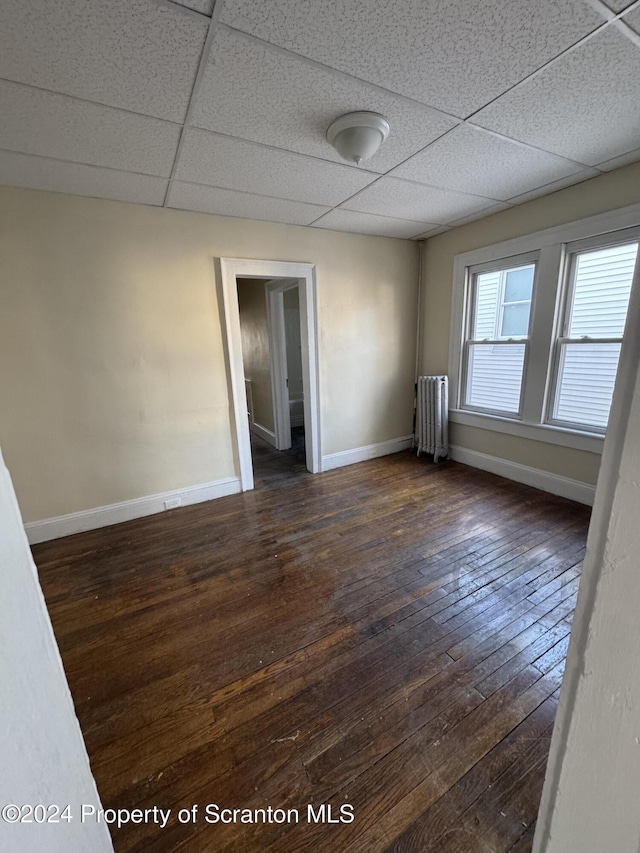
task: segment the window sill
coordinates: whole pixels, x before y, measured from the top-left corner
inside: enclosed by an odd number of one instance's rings
[[[494,415],[455,409],[449,412],[451,422],[473,427],[499,432],[533,440],[554,444],[594,453],[601,454],[604,441],[604,436],[592,433],[575,431],[551,425],[529,424]]]

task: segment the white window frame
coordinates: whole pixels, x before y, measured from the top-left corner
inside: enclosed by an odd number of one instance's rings
[[[478,264],[467,268],[465,279],[465,323],[463,339],[463,354],[460,375],[460,385],[457,405],[464,411],[481,413],[511,419],[520,419],[522,416],[525,379],[529,357],[532,320],[535,299],[539,252],[530,252],[495,262]],[[500,271],[534,264],[534,276],[528,333],[528,335],[509,338],[496,334],[501,331],[504,288],[504,281],[501,280],[498,298],[498,314],[494,339],[477,339],[470,337],[475,322],[474,309],[476,302],[476,277],[483,273]],[[524,345],[523,375],[519,404],[517,413],[507,412],[475,406],[464,402],[468,383],[469,350],[473,344],[497,345],[498,346],[511,344]]]
[[[545,423],[578,432],[588,431],[605,435],[606,429],[567,421],[553,417],[553,410],[558,387],[560,362],[562,346],[569,343],[588,344],[622,343],[622,336],[615,338],[569,338],[568,333],[571,307],[575,285],[575,270],[578,255],[582,253],[640,241],[640,228],[633,227],[573,242],[565,246],[567,272],[564,279],[559,297],[559,308],[556,332],[551,357]]]
[[[568,262],[578,246],[588,246],[589,241],[598,246],[636,240],[629,230],[624,236],[614,233],[640,227],[640,203],[590,217],[457,255],[454,260],[449,366],[451,410],[450,417],[452,422],[598,453],[602,452],[604,434],[596,429],[549,422],[552,386],[555,381],[555,354],[560,322],[563,318],[569,279],[567,272]],[[469,328],[469,305],[470,271],[477,272],[484,265],[488,269],[505,268],[522,257],[535,252],[537,259],[530,319],[529,348],[525,360],[520,412],[518,416],[466,408],[462,406],[465,376],[463,355]]]

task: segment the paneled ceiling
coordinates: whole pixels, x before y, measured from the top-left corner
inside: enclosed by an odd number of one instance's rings
[[[446,0],[174,0],[0,0],[0,183],[239,217],[410,239],[433,234],[640,159],[640,0]],[[329,123],[341,114],[356,110],[380,111],[391,123],[391,136],[376,155],[360,167],[343,162],[324,137]]]

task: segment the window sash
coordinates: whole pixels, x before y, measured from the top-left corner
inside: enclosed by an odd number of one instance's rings
[[[557,407],[561,376],[560,369],[562,361],[563,349],[569,345],[586,345],[595,346],[613,344],[622,345],[623,337],[602,338],[582,337],[578,338],[564,337],[558,337],[555,342],[552,357],[552,380],[550,384],[550,392],[548,396],[547,416],[544,422],[551,425],[555,425],[581,432],[595,433],[604,435],[607,428],[581,421],[573,421],[557,417],[554,413]]]
[[[473,333],[477,324],[478,294],[478,276],[488,273],[496,273],[500,275],[496,300],[496,315],[494,325],[495,339],[507,340],[524,340],[529,338],[531,330],[533,304],[536,282],[538,252],[533,256],[529,255],[506,259],[499,265],[488,266],[484,265],[470,270],[470,284],[467,294],[467,315],[469,319],[464,340],[471,340],[479,343],[490,339],[476,337]],[[508,272],[530,266],[534,268],[531,300],[505,300],[506,292],[506,280]],[[526,335],[506,336],[501,335],[503,324],[505,307],[519,304],[530,304],[528,331]]]
[[[465,314],[458,393],[458,406],[466,411],[484,413],[514,420],[522,420],[527,371],[529,360],[529,347],[537,285],[539,252],[536,251],[502,259],[491,264],[483,264],[467,268],[467,285],[465,289]],[[524,346],[524,353],[517,412],[494,408],[483,407],[469,403],[469,372],[471,347],[475,345],[498,346]],[[501,274],[497,299],[496,321],[493,338],[481,338],[473,335],[476,324],[476,314],[478,306],[478,275],[492,272]],[[506,273],[511,270],[533,265],[532,299],[505,303],[504,299],[505,293]],[[505,305],[518,304],[530,304],[528,335],[504,337],[499,336],[503,323],[504,309]]]
[[[529,326],[527,335],[514,335],[508,336],[504,335],[500,335],[500,340],[522,340],[528,338],[531,325],[531,304],[532,300],[521,300],[509,302],[503,300],[500,304],[499,309],[498,330],[502,332],[504,324],[504,317],[506,308],[518,305],[529,305]]]
[[[563,353],[568,346],[585,345],[593,347],[616,345],[621,346],[623,337],[606,339],[586,338],[561,338],[557,341],[554,356],[554,377],[553,392],[550,396],[548,415],[546,423],[582,432],[595,433],[605,435],[607,425],[601,426],[585,420],[572,420],[555,415],[560,403],[561,368]],[[616,363],[616,374],[618,367]]]
[[[640,229],[634,228],[597,236],[565,245],[566,259],[564,276],[560,279],[558,296],[559,310],[558,329],[551,351],[549,361],[549,374],[547,382],[546,404],[542,423],[571,429],[577,432],[605,434],[607,428],[580,421],[571,421],[556,417],[554,413],[558,407],[560,387],[560,369],[564,347],[583,344],[590,345],[622,344],[623,336],[607,336],[587,335],[576,337],[569,334],[574,309],[578,259],[583,254],[638,242],[638,249],[632,283],[632,288],[640,256]]]
[[[529,339],[470,340],[465,341],[463,361],[463,370],[461,388],[461,398],[462,408],[467,411],[478,412],[497,415],[496,416],[518,420],[522,418],[525,381],[526,372],[529,358]],[[517,411],[481,406],[469,402],[470,361],[471,351],[474,346],[487,347],[491,346],[524,347],[524,352]]]
[[[533,266],[534,270],[533,276],[535,280],[536,266],[535,262],[511,266],[501,270],[501,274],[499,286],[498,299],[497,325],[496,329],[497,337],[503,340],[523,340],[528,339],[530,334],[532,313],[531,308],[533,300],[533,285],[531,298],[527,300],[506,300],[507,278],[508,272]],[[502,334],[504,323],[505,308],[517,304],[529,304],[529,319],[527,333],[526,335],[507,336]]]
[[[638,243],[638,253],[636,257],[636,267],[640,253],[640,235],[637,229],[633,229],[635,234],[620,232],[610,235],[602,235],[599,241],[589,240],[587,245],[582,245],[585,241],[580,241],[580,244],[572,244],[565,246],[569,259],[568,268],[561,292],[562,319],[559,327],[561,331],[560,337],[568,338],[574,310],[578,258],[582,255],[601,250],[634,243]],[[597,336],[594,340],[604,339]]]

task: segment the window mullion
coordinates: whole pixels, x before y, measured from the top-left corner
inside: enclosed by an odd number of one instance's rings
[[[562,244],[541,248],[536,274],[530,331],[528,354],[523,380],[522,419],[524,423],[541,423],[544,419],[545,403],[549,373],[549,363],[554,341],[554,332],[558,307],[558,285],[561,279],[564,256],[564,248]]]
[[[495,338],[498,339],[501,337],[503,321],[504,311],[505,284],[506,280],[506,271],[501,271],[500,276],[497,303],[496,321],[495,334]]]

